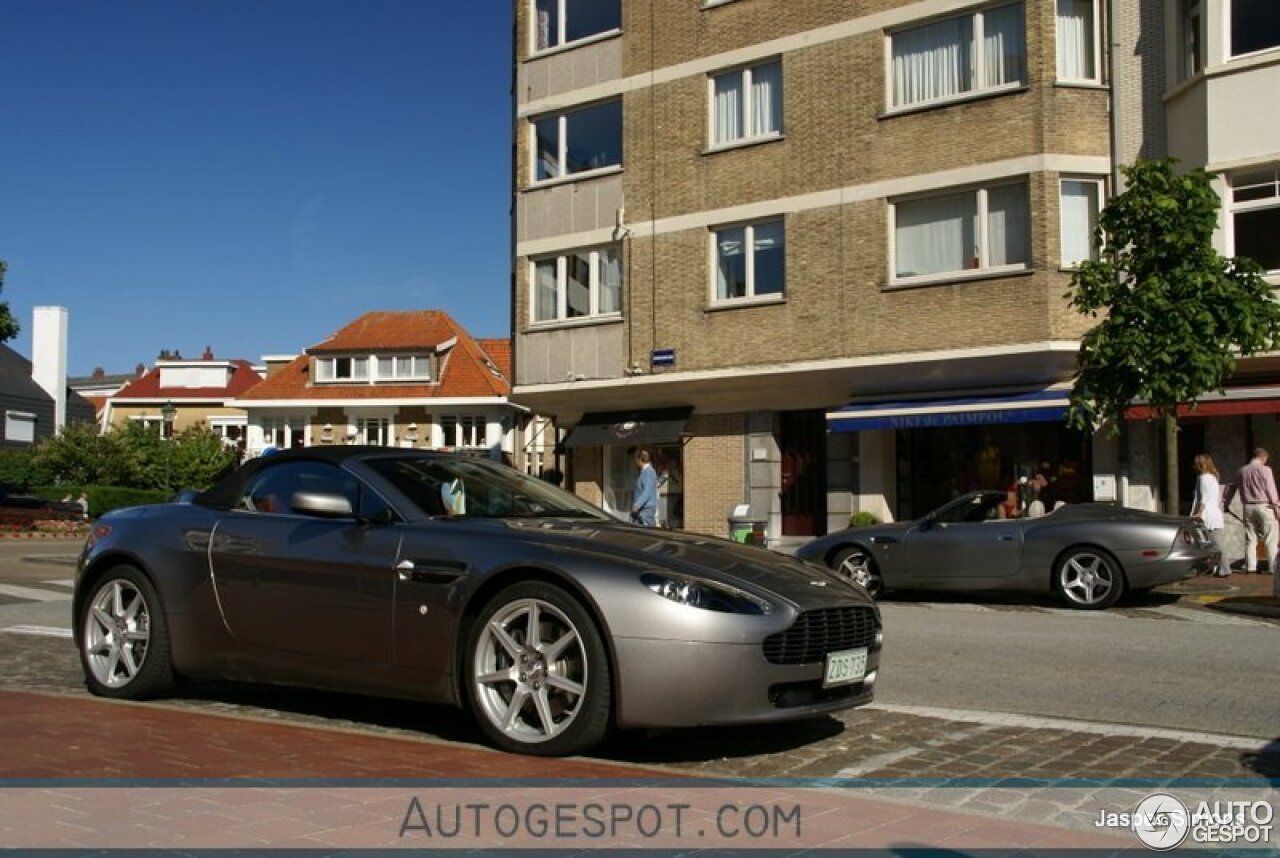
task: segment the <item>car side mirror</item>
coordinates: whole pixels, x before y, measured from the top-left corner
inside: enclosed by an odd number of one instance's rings
[[[936,519],[936,512],[930,512],[921,520],[919,528],[922,532],[930,529],[935,525]]]
[[[344,495],[319,492],[296,492],[291,499],[291,507],[294,512],[318,517],[333,518],[352,517],[354,513],[350,502]]]

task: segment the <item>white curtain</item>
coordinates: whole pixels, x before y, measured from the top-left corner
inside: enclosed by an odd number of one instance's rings
[[[556,319],[558,314],[557,277],[557,263],[555,259],[538,262],[535,266],[535,302],[534,315],[535,321],[548,321]]]
[[[717,299],[725,299],[744,297],[746,272],[744,249],[745,239],[744,228],[739,227],[718,231],[716,235],[717,263]]]
[[[899,203],[895,207],[895,270],[898,278],[951,272],[972,268],[977,255],[977,200],[975,191]]]
[[[718,144],[738,140],[743,136],[742,119],[743,110],[742,101],[742,75],[739,71],[715,77],[714,85],[715,91],[714,142]]]
[[[899,107],[957,95],[972,89],[972,68],[973,20],[970,15],[938,22],[892,35],[893,104]]]
[[[599,252],[599,313],[604,314],[621,313],[622,274],[620,254],[616,248],[607,248]]]
[[[1021,82],[1024,78],[1025,58],[1024,15],[1022,2],[987,10],[983,14],[984,38],[984,72],[983,87],[993,87]]]
[[[1096,80],[1094,55],[1093,18],[1094,0],[1057,0],[1057,72],[1060,80]]]
[[[1029,215],[1028,190],[1025,184],[998,186],[987,191],[988,223],[988,257],[987,266],[991,267],[1027,263],[1029,259]]]
[[[1094,258],[1093,239],[1099,209],[1098,183],[1065,180],[1061,183],[1060,200],[1061,247],[1061,261],[1065,267],[1074,267],[1083,261]]]
[[[781,63],[774,62],[751,69],[752,83],[752,105],[753,113],[750,131],[752,136],[761,136],[779,132],[781,128]]]

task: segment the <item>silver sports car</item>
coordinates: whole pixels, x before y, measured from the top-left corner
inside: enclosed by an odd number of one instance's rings
[[[885,590],[947,590],[1053,592],[1072,608],[1101,609],[1113,605],[1125,591],[1144,590],[1215,569],[1220,555],[1201,526],[1194,520],[1099,504],[1067,505],[1039,518],[999,519],[999,507],[1007,498],[1004,492],[976,492],[959,497],[917,521],[849,529],[812,541],[796,553],[800,558],[822,563],[876,595]]]
[[[757,722],[802,718],[867,703],[872,697],[882,638],[878,609],[864,589],[824,569],[751,546],[621,524],[570,494],[488,460],[383,448],[341,447],[291,451],[255,460],[190,502],[120,510],[99,520],[80,557],[74,604],[75,635],[89,689],[103,696],[140,698],[161,694],[180,676],[228,678],[339,689],[467,706],[490,741],[508,750],[545,755],[573,754],[599,741],[611,727],[648,727]]]

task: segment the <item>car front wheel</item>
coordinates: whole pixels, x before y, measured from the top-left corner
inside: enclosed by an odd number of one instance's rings
[[[1104,609],[1116,603],[1123,593],[1125,586],[1123,574],[1117,562],[1109,555],[1101,550],[1089,547],[1077,547],[1066,552],[1059,562],[1055,575],[1055,584],[1062,599],[1069,607],[1088,610]]]
[[[481,729],[492,743],[509,751],[544,756],[574,754],[602,741],[610,725],[612,691],[610,669],[605,647],[595,621],[575,598],[559,587],[543,582],[523,582],[500,592],[484,606],[470,635],[467,681],[468,697]]]
[[[883,581],[875,562],[867,551],[859,547],[852,547],[840,551],[833,557],[831,567],[838,574],[863,587],[871,597],[879,597],[883,591]]]
[[[115,698],[140,699],[160,694],[172,687],[173,679],[167,624],[157,593],[148,578],[137,568],[125,566],[109,570],[93,587],[83,606],[80,627],[80,655],[88,687],[96,695]]]

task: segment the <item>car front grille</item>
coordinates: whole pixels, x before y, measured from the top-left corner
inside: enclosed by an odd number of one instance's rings
[[[867,607],[841,607],[812,610],[801,613],[790,628],[765,638],[763,646],[766,659],[773,664],[790,665],[822,662],[828,652],[873,646],[878,628],[874,609]]]

